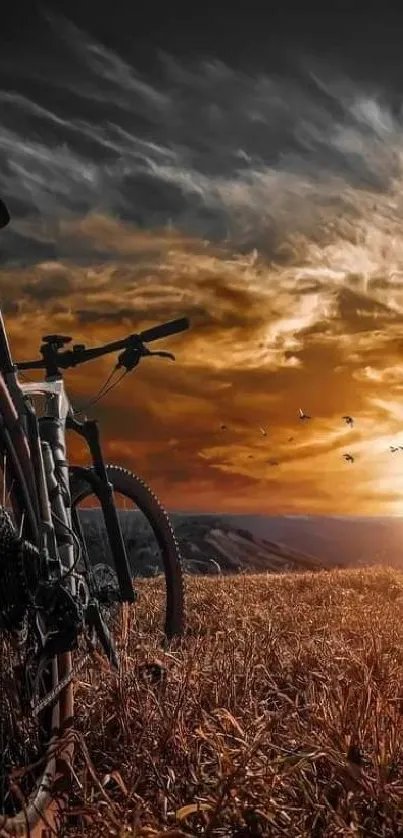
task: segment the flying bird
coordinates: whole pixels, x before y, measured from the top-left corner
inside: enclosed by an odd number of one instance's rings
[[[392,446],[391,444],[390,449],[390,450],[393,454],[394,453],[398,452],[399,448],[398,446]]]
[[[352,428],[354,424],[354,418],[348,415],[346,415],[342,417],[346,423],[346,424],[351,426]]]
[[[303,420],[308,420],[312,418],[309,414],[306,414],[300,407],[299,409],[299,416],[300,420],[305,421]]]
[[[351,454],[347,453],[346,453],[342,455],[346,462],[351,462],[352,464],[355,460],[355,459]]]
[[[263,436],[267,436],[267,432],[263,427],[259,426],[259,428]]]
[[[294,439],[294,437],[292,436],[288,438],[288,442],[292,442]]]
[[[268,462],[271,466],[277,466],[279,465],[279,461],[275,459],[269,459]]]
[[[228,430],[228,427],[224,424],[223,423],[220,427],[221,430]]]

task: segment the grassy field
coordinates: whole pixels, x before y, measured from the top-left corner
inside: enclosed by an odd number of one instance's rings
[[[79,736],[73,799],[66,834],[71,835],[168,836],[190,835],[251,837],[264,836],[403,836],[403,574],[377,568],[369,570],[216,578],[192,577],[187,580],[189,630],[185,639],[161,653],[152,624],[153,582],[146,582],[148,593],[134,614],[121,621],[120,644],[125,658],[119,678],[105,670],[83,677],[77,690]],[[163,670],[144,670],[143,663],[162,663]]]

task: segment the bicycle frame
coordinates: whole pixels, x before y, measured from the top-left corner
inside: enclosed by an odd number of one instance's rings
[[[96,420],[77,421],[66,392],[62,374],[45,378],[42,382],[21,383],[18,379],[18,371],[12,360],[2,316],[0,311],[0,368],[13,401],[27,439],[33,465],[37,492],[36,506],[40,536],[40,546],[47,546],[55,572],[55,563],[61,563],[59,570],[72,568],[74,561],[74,539],[71,533],[72,528],[70,478],[75,473],[84,477],[100,500],[112,556],[118,580],[122,601],[135,602],[135,596],[128,559],[116,507],[113,498],[113,489],[108,479],[99,439],[99,432]],[[92,459],[93,469],[75,466],[69,467],[66,458],[66,430],[73,430],[86,440]],[[45,397],[45,413],[38,419],[30,403],[30,396],[41,395]]]

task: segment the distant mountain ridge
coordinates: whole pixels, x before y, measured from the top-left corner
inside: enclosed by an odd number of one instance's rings
[[[403,567],[403,517],[383,516],[294,516],[225,515],[223,520],[235,527],[243,527],[259,538],[267,538],[284,544],[288,547],[299,550],[319,559],[327,566],[360,566],[370,564],[382,564],[397,567]]]
[[[274,563],[283,569],[301,567],[316,567],[357,566],[380,564],[403,567],[403,517],[325,516],[291,515],[277,516],[224,514],[216,515],[171,513],[171,519],[178,534],[193,533],[200,527],[218,527],[228,532],[239,532],[248,533],[255,543],[265,544],[270,554],[267,558],[267,569],[271,570]],[[253,565],[263,569],[264,562],[254,556],[250,556]],[[249,569],[249,561],[245,559],[245,569]],[[276,561],[281,557],[282,563]]]
[[[277,516],[171,513],[170,517],[179,543],[187,572],[194,573],[278,572],[306,569],[315,570],[337,566],[357,566],[377,563],[403,567],[403,518],[361,517],[349,518],[338,516]],[[121,510],[120,516],[132,570],[139,575],[153,575],[159,563],[152,533],[139,513]],[[109,561],[99,510],[81,510],[85,532],[90,534],[92,561]]]
[[[302,552],[286,546],[255,536],[247,530],[226,525],[224,521],[220,520],[215,522],[208,522],[214,526],[207,525],[204,531],[196,534],[194,525],[184,524],[188,531],[183,533],[180,525],[175,527],[177,536],[185,562],[186,567],[191,573],[196,562],[200,572],[212,572],[208,565],[215,565],[222,572],[235,572],[251,570],[255,572],[262,571],[279,571],[303,569],[317,570],[324,567],[323,563],[319,560]]]

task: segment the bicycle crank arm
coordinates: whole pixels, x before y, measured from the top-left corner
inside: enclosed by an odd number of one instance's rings
[[[88,652],[84,654],[83,658],[76,663],[68,674],[49,692],[42,699],[38,700],[37,695],[37,687],[39,683],[40,673],[38,673],[31,691],[32,695],[28,703],[30,711],[33,716],[39,715],[45,708],[50,707],[56,703],[60,695],[65,688],[93,658],[95,651],[94,644],[86,637]],[[95,631],[98,637],[111,665],[117,670],[119,670],[119,663],[113,640],[105,623],[100,614],[96,603],[90,603],[88,607],[90,620],[88,623]],[[40,672],[42,672],[49,660],[43,656],[39,664]],[[95,609],[91,611],[90,604],[95,605]]]

